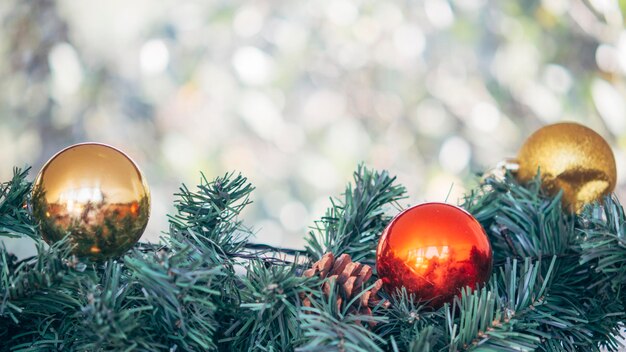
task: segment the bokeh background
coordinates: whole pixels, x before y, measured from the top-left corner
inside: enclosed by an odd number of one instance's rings
[[[234,170],[244,173],[256,186],[252,204],[244,215],[246,223],[258,231],[257,240],[276,245],[301,248],[307,227],[322,214],[330,195],[339,195],[359,162],[396,174],[409,190],[408,203],[447,200],[453,203],[477,182],[476,174],[513,155],[527,135],[540,126],[562,120],[580,121],[602,134],[614,146],[619,176],[618,196],[626,200],[626,81],[626,34],[623,17],[626,0],[550,0],[536,1],[470,0],[379,1],[373,0],[247,1],[2,0],[0,4],[0,180],[9,180],[13,166],[33,165],[33,176],[50,156],[70,144],[87,141],[105,142],[121,148],[134,158],[146,174],[153,193],[152,217],[143,240],[156,241],[167,227],[166,214],[172,210],[173,195],[181,182],[196,184],[201,170],[210,178]],[[32,251],[27,242],[5,241],[20,256]]]

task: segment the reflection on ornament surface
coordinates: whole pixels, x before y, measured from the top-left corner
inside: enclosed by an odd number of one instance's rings
[[[377,270],[387,289],[392,294],[397,288],[405,287],[409,293],[415,294],[417,299],[428,302],[433,307],[439,307],[459,293],[461,288],[467,286],[475,288],[489,279],[492,263],[492,251],[487,237],[479,223],[468,213],[458,207],[441,203],[427,203],[408,209],[399,215],[388,225],[380,239],[377,254]]]
[[[112,147],[100,144],[90,143],[72,146],[60,152],[47,162],[36,179],[31,203],[34,217],[39,221],[43,237],[48,243],[53,243],[68,235],[75,246],[74,253],[80,256],[87,256],[93,259],[103,259],[122,255],[140,238],[147,224],[150,210],[150,200],[149,189],[141,173],[133,161],[120,151]]]

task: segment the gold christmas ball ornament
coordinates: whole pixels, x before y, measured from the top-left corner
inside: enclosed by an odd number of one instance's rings
[[[579,124],[567,122],[549,125],[542,128],[533,133],[525,142],[521,148],[517,157],[518,167],[516,174],[519,182],[527,182],[532,179],[540,172],[545,189],[551,193],[556,193],[563,190],[563,206],[569,210],[578,212],[587,204],[600,199],[614,190],[616,183],[616,166],[614,156],[608,143],[598,134],[589,128]]]
[[[54,155],[44,166],[35,180],[31,202],[33,216],[38,221],[44,240],[51,244],[69,235],[76,255],[88,257],[95,260],[100,260],[122,255],[136,243],[144,231],[150,214],[150,192],[144,177],[134,162],[120,150],[107,145],[95,143],[85,143],[71,146]]]

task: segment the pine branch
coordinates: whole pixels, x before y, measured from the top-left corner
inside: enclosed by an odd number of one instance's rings
[[[258,260],[253,260],[247,268],[247,275],[241,278],[240,284],[244,287],[240,288],[241,303],[233,324],[228,328],[221,342],[231,350],[243,351],[248,350],[277,351],[285,351],[292,350],[293,343],[301,338],[300,322],[298,318],[298,308],[300,304],[300,296],[311,289],[307,284],[313,280],[296,275],[297,266],[269,266]]]
[[[39,238],[34,224],[26,207],[26,201],[31,189],[31,183],[26,180],[30,167],[23,170],[14,167],[13,177],[11,181],[0,184],[0,236],[15,237],[19,237],[28,236],[32,238]]]
[[[561,194],[550,196],[541,189],[541,179],[539,175],[532,181],[526,185],[521,185],[509,174],[504,180],[488,178],[480,188],[470,193],[463,205],[481,224],[487,231],[492,246],[495,262],[501,262],[509,258],[531,258],[537,260],[555,255],[560,256],[566,256],[572,244],[577,240],[574,233],[574,218],[563,210],[561,203]]]
[[[331,285],[330,295],[326,296],[320,289],[307,297],[311,300],[312,307],[300,307],[299,319],[303,333],[301,345],[295,350],[301,352],[325,352],[329,351],[356,352],[383,351],[382,347],[387,343],[383,338],[367,327],[371,323],[384,323],[387,319],[377,315],[347,314],[350,304],[340,307],[336,304],[339,296],[333,281]],[[363,291],[353,299],[357,300],[371,287]]]
[[[0,283],[0,295],[2,299],[0,306],[0,316],[8,317],[18,324],[20,312],[30,313],[28,307],[22,306],[23,302],[36,305],[46,302],[40,300],[42,294],[53,288],[63,281],[67,281],[69,274],[77,269],[82,272],[86,266],[77,262],[75,258],[71,256],[71,249],[68,239],[53,244],[49,249],[45,249],[42,241],[36,241],[38,255],[31,260],[20,264],[16,267],[10,263],[9,255],[4,246],[0,246]],[[69,295],[64,295],[62,300],[72,306],[73,298]],[[45,307],[54,311],[61,309],[60,305]]]
[[[623,208],[615,197],[606,197],[603,202],[603,206],[587,207],[584,211],[580,218],[580,233],[585,239],[581,244],[582,251],[581,258],[581,264],[591,263],[596,270],[606,274],[601,279],[605,281],[608,279],[613,286],[618,286],[626,284],[626,218]],[[595,284],[601,284],[600,281]]]
[[[202,247],[211,247],[222,254],[225,258],[240,251],[247,242],[250,231],[244,228],[237,217],[246,205],[250,204],[249,195],[254,189],[244,176],[239,175],[235,176],[231,173],[209,182],[202,173],[197,192],[190,191],[184,183],[176,195],[175,206],[177,210],[177,214],[169,216],[171,227],[171,235],[185,237],[195,242],[195,245]]]
[[[75,350],[86,351],[106,350],[127,351],[165,349],[169,346],[160,343],[161,337],[154,332],[151,325],[146,324],[146,319],[154,309],[138,298],[137,285],[126,275],[124,266],[120,263],[113,261],[108,261],[104,266],[101,273],[102,277],[99,284],[94,283],[81,289],[79,295],[85,298],[82,308],[72,316],[64,319],[65,326],[70,320],[74,322],[71,332],[70,346]]]
[[[222,267],[207,265],[201,253],[189,245],[188,247],[168,252],[163,251],[141,257],[127,256],[124,261],[132,280],[138,285],[135,300],[142,314],[143,324],[150,329],[156,340],[169,348],[176,346],[185,350],[200,350],[217,349],[213,336],[220,323],[214,318],[217,307],[215,301],[220,294],[225,276]]]
[[[375,257],[375,247],[371,243],[377,243],[383,229],[392,218],[385,214],[385,208],[403,198],[406,191],[404,187],[395,184],[396,177],[391,177],[386,171],[380,172],[374,171],[360,165],[354,175],[354,185],[350,184],[346,188],[343,199],[331,199],[331,206],[321,220],[317,221],[313,230],[309,232],[306,248],[313,260],[318,260],[326,253],[331,252],[337,256],[347,252],[355,261],[373,261]]]
[[[377,326],[376,332],[382,337],[387,338],[391,341],[393,351],[428,351],[440,344],[443,333],[443,325],[444,317],[443,310],[434,311],[422,302],[417,299],[414,294],[409,294],[405,288],[398,290],[389,299],[390,305],[385,315],[388,320],[384,323]]]
[[[449,351],[467,350],[479,348],[483,350],[504,351],[531,351],[537,348],[540,344],[549,334],[541,332],[540,319],[546,316],[536,313],[544,303],[556,259],[554,257],[545,275],[541,275],[540,262],[532,265],[528,258],[520,268],[521,272],[517,275],[518,265],[516,260],[510,262],[502,268],[496,281],[501,287],[494,287],[494,280],[490,289],[484,287],[475,291],[464,288],[461,292],[461,297],[456,297],[452,306],[446,306],[446,318],[448,325],[448,334],[450,338]],[[456,316],[458,311],[459,317],[457,323]]]
[[[586,237],[580,228],[592,222],[586,218],[563,212],[560,202],[560,194],[552,198],[542,191],[539,177],[526,185],[520,185],[509,176],[503,180],[488,179],[482,187],[467,198],[466,206],[487,230],[494,252],[497,266],[508,257],[540,260],[548,255],[556,257],[554,272],[545,302],[538,310],[547,315],[539,319],[542,331],[546,332],[552,341],[538,346],[544,350],[549,350],[556,340],[560,347],[569,350],[598,350],[598,345],[603,344],[614,350],[617,346],[611,334],[617,332],[620,322],[624,320],[623,302],[620,298],[620,287],[612,286],[594,269],[594,261],[581,260]],[[598,213],[597,204],[589,207],[587,212]],[[604,227],[604,233],[612,231]]]

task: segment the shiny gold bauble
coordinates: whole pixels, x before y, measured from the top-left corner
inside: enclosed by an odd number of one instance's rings
[[[85,143],[71,146],[63,150],[51,158],[44,166],[36,178],[31,201],[33,216],[39,223],[44,240],[49,243],[54,243],[68,235],[74,247],[73,253],[96,260],[106,259],[122,255],[136,243],[144,231],[150,214],[150,192],[144,177],[134,162],[122,152],[110,146],[96,143]]]
[[[569,210],[578,212],[587,204],[599,200],[603,196],[613,191],[616,184],[616,166],[614,156],[609,145],[599,134],[588,128],[576,123],[558,123],[540,128],[528,138],[520,149],[517,159],[519,166],[516,177],[522,182],[526,182],[534,178],[539,171],[545,188],[551,193],[556,194],[559,190],[563,190],[563,206]]]

